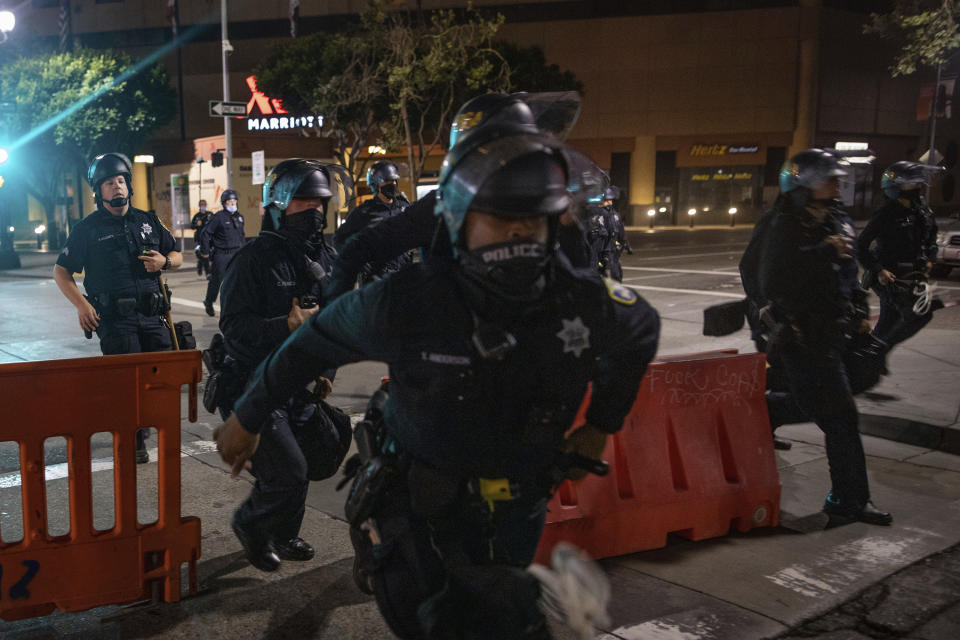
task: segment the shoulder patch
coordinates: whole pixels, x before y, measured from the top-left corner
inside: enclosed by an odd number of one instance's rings
[[[628,306],[635,304],[638,298],[637,294],[634,291],[610,278],[603,277],[603,279],[610,298],[619,303]]]

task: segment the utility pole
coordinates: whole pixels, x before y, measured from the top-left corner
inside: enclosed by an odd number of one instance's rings
[[[936,82],[934,86],[933,97],[931,104],[931,109],[930,118],[931,122],[929,150],[926,165],[937,165],[935,154],[935,145],[936,123],[938,112],[940,92],[940,86],[942,63],[938,61],[936,77]],[[928,180],[925,196],[929,204],[931,186]]]
[[[229,42],[228,37],[227,0],[221,0],[221,32],[223,91],[223,99],[225,103],[230,101],[229,75],[227,58],[229,54],[233,49]],[[225,116],[224,121],[227,183],[225,188],[232,189],[232,118]]]

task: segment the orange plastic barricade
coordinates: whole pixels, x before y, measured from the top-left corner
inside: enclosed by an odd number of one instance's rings
[[[0,441],[16,441],[19,445],[24,538],[14,543],[0,543],[0,619],[11,620],[48,614],[54,610],[71,611],[150,598],[156,583],[161,601],[179,601],[181,594],[181,564],[189,565],[189,594],[197,593],[196,563],[200,553],[201,522],[195,517],[181,518],[180,437],[180,397],[182,384],[190,384],[189,420],[197,420],[197,385],[201,376],[201,352],[193,350],[0,365]],[[69,484],[69,534],[53,537],[48,533],[45,475],[44,440],[61,435],[67,441]],[[97,432],[113,432],[114,527],[100,531],[94,529],[90,437]],[[156,428],[158,436],[158,521],[148,525],[138,524],[135,437],[137,428]]]
[[[712,352],[678,357],[652,363],[643,380],[637,398],[621,430],[609,440],[604,457],[610,464],[610,473],[604,477],[589,476],[578,482],[564,482],[550,501],[547,521],[537,554],[537,562],[547,563],[554,544],[562,540],[578,545],[597,559],[661,547],[671,531],[695,541],[727,534],[732,526],[741,531],[779,523],[780,486],[765,400],[765,355]],[[582,423],[588,397],[577,420]]]

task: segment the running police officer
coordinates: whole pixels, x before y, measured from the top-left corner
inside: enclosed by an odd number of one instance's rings
[[[875,337],[885,343],[889,349],[914,335],[932,319],[933,310],[930,303],[917,308],[913,290],[918,281],[924,282],[929,274],[937,255],[937,227],[934,216],[924,200],[923,190],[929,183],[929,172],[940,169],[908,161],[900,161],[891,165],[882,175],[881,186],[886,200],[871,218],[858,241],[859,259],[880,300],[880,315],[873,332]]]
[[[361,229],[336,247],[339,254],[326,293],[331,299],[351,289],[367,263],[387,263],[414,249],[420,249],[421,258],[443,260],[451,257],[453,252],[443,220],[434,216],[436,191],[434,190],[407,207],[402,213],[382,220],[379,224]],[[536,111],[552,124],[563,123],[562,127],[568,129],[576,119],[576,112],[558,115],[540,95],[521,93],[512,94],[488,93],[473,98],[462,105],[453,119],[449,139],[449,149],[462,142],[466,142],[483,131],[513,131],[535,133],[539,131]]]
[[[366,176],[366,181],[374,196],[351,211],[342,225],[334,233],[334,244],[337,250],[341,249],[347,240],[365,228],[373,227],[402,213],[410,204],[406,197],[399,190],[399,173],[396,165],[388,161],[377,161],[369,167]],[[385,261],[368,263],[363,266],[360,275],[360,285],[397,271],[412,262],[412,256],[408,253],[404,253]]]
[[[629,289],[585,272],[573,272],[565,258],[553,250],[557,219],[569,206],[568,163],[563,147],[553,139],[535,134],[516,134],[457,144],[444,161],[436,203],[457,253],[455,264],[420,264],[342,296],[300,328],[261,364],[231,417],[216,432],[221,457],[238,472],[256,448],[269,413],[285,401],[286,390],[296,388],[327,369],[362,360],[387,361],[391,372],[380,446],[391,467],[369,521],[351,523],[368,536],[370,577],[380,610],[396,634],[403,638],[549,638],[538,602],[542,586],[528,570],[540,537],[558,452],[564,446],[592,460],[601,457],[608,434],[618,431],[634,400],[641,379],[656,350],[660,322],[654,310]],[[564,439],[591,380],[593,390],[586,423]]]
[[[227,357],[221,372],[219,406],[226,418],[250,374],[262,360],[308,318],[317,313],[323,285],[335,253],[323,240],[327,208],[335,190],[330,186],[345,175],[339,168],[304,159],[289,159],[276,165],[263,184],[264,230],[236,254],[223,281],[220,325]],[[320,371],[314,394],[302,385],[281,405],[271,412],[261,430],[263,436],[252,460],[252,472],[256,480],[250,495],[235,514],[232,526],[251,564],[263,571],[277,570],[281,560],[306,561],[315,555],[312,546],[299,537],[309,480],[319,480],[335,474],[350,442],[349,420],[343,413],[337,426],[330,417],[335,410],[321,401],[329,390],[334,371]]]
[[[204,302],[206,313],[210,316],[216,315],[213,305],[218,296],[221,283],[229,263],[233,256],[245,243],[244,218],[238,211],[237,192],[228,188],[221,195],[220,201],[223,208],[212,216],[201,232],[200,237],[201,245],[200,258],[209,258],[212,265]]]
[[[210,270],[210,263],[209,258],[205,258],[201,254],[200,238],[203,227],[207,224],[213,214],[207,210],[207,205],[206,200],[201,199],[198,204],[198,212],[193,217],[191,221],[191,227],[194,231],[194,250],[197,260],[197,274],[202,277],[205,274],[209,276]]]
[[[783,368],[789,391],[783,398],[785,406],[777,408],[768,397],[772,420],[778,410],[790,413],[786,406],[791,404],[801,416],[810,416],[824,433],[832,486],[823,508],[830,518],[830,526],[857,521],[889,526],[893,516],[876,508],[871,502],[863,448],[858,428],[858,414],[842,357],[850,334],[869,329],[864,316],[856,312],[857,269],[854,252],[855,232],[836,199],[839,189],[839,177],[846,175],[834,154],[820,149],[808,149],[787,161],[780,175],[781,208],[771,220],[760,258],[760,281],[763,297],[771,303],[771,315],[779,321],[768,347],[769,358]]]
[[[88,170],[87,179],[93,191],[97,209],[74,227],[54,267],[54,278],[63,295],[76,307],[81,328],[88,333],[96,331],[103,355],[169,350],[173,347],[169,328],[166,324],[166,302],[160,290],[159,277],[161,271],[181,267],[182,254],[175,250],[175,240],[156,216],[132,207],[129,200],[133,193],[130,163],[126,157],[116,152],[96,156]],[[137,432],[137,462],[148,462],[144,431]],[[86,296],[80,293],[72,275],[83,271]]]

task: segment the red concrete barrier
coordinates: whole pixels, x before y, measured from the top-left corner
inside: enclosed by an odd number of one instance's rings
[[[197,385],[201,376],[201,352],[193,350],[0,365],[0,440],[19,443],[23,536],[20,541],[0,544],[0,619],[11,620],[49,614],[55,609],[74,611],[150,598],[155,584],[161,601],[179,601],[181,594],[181,565],[187,564],[189,594],[197,591],[196,563],[200,553],[200,519],[181,516],[180,451],[181,385],[189,384],[189,420],[197,420]],[[63,437],[67,441],[69,484],[69,534],[54,537],[48,532],[44,442],[49,437]],[[114,527],[102,531],[94,528],[90,437],[97,432],[113,432]],[[135,432],[141,428],[155,428],[158,436],[158,521],[149,525],[138,524],[135,449]]]
[[[546,527],[537,553],[537,562],[548,562],[550,552],[557,541],[569,541],[598,559],[665,546],[668,532],[696,540],[725,535],[732,527],[740,531],[779,523],[780,486],[765,400],[765,355],[713,352],[671,358],[651,364],[622,430],[611,438],[604,455],[611,468],[607,477],[589,476],[579,482],[565,482],[550,501]]]

